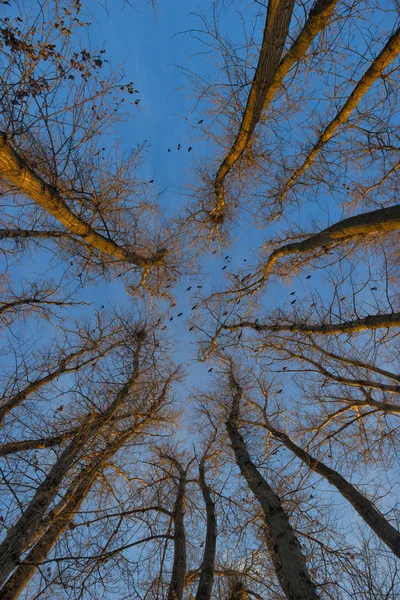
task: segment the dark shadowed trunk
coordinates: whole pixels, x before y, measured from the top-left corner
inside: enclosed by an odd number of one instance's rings
[[[199,472],[199,482],[206,508],[207,522],[205,547],[200,572],[200,579],[196,595],[195,600],[209,600],[211,599],[214,576],[216,550],[217,530],[217,526],[215,510],[215,505],[212,499],[209,486],[207,485],[205,477],[205,457],[200,461]]]
[[[139,355],[142,343],[139,343],[135,353],[133,369],[130,378],[117,394],[113,402],[94,419],[89,420],[64,450],[44,480],[37,489],[33,497],[17,522],[9,529],[5,538],[0,545],[0,584],[2,586],[19,561],[23,553],[36,541],[41,522],[49,506],[56,496],[60,485],[68,471],[74,466],[87,442],[104,426],[109,422],[125,401],[139,374]]]
[[[249,487],[257,498],[262,508],[268,535],[270,539],[268,546],[277,577],[286,595],[289,600],[320,600],[317,592],[308,572],[306,562],[293,529],[278,497],[251,460],[245,442],[238,429],[239,407],[242,391],[232,374],[230,380],[233,393],[233,399],[231,411],[226,426],[238,466]]]
[[[400,559],[400,534],[384,517],[376,508],[372,502],[336,471],[326,465],[312,456],[293,442],[287,434],[274,428],[271,424],[267,423],[265,426],[272,434],[275,438],[279,440],[291,451],[314,471],[323,477],[341,493],[344,498],[346,498],[361,517],[371,528],[376,534],[392,551]]]
[[[179,473],[178,486],[173,515],[174,529],[174,549],[173,566],[170,583],[167,594],[167,600],[182,600],[183,596],[185,581],[187,556],[186,547],[186,538],[184,521],[186,505],[186,487],[187,481],[186,476],[186,472],[177,460],[170,457],[166,457],[177,469]]]

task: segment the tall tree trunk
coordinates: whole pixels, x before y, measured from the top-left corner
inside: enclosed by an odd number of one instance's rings
[[[51,503],[54,499],[66,473],[70,470],[79,455],[87,440],[90,428],[87,428],[72,440],[62,453],[42,483],[38,487],[34,496],[16,523],[9,529],[5,538],[0,545],[0,587],[4,583],[26,550],[36,541],[42,519]]]
[[[90,464],[83,468],[79,474],[73,479],[65,496],[43,520],[38,525],[36,531],[36,539],[40,538],[26,557],[1,589],[1,598],[17,598],[35,572],[38,566],[42,563],[79,509],[95,480],[101,465],[108,460],[136,434],[140,434],[145,426],[154,416],[165,400],[170,382],[169,378],[156,401],[152,403],[146,414],[140,416],[128,430],[120,432],[119,436],[107,445]],[[35,543],[34,539],[26,546],[25,551]],[[135,373],[137,368],[137,363],[135,363]]]
[[[323,477],[340,492],[343,497],[350,503],[364,521],[392,551],[400,559],[400,532],[395,529],[376,508],[372,502],[336,471],[323,463],[301,448],[290,439],[288,435],[281,431],[276,429],[268,422],[264,425],[272,434],[275,438],[279,440],[311,469]]]
[[[224,217],[223,209],[225,205],[223,183],[228,173],[243,153],[250,141],[261,115],[265,102],[267,93],[272,84],[281,59],[288,33],[294,5],[294,0],[269,0],[262,44],[258,63],[248,98],[246,108],[235,141],[225,157],[217,173],[214,184],[217,202],[215,209],[210,213],[211,218],[217,222],[221,222]]]
[[[245,442],[238,429],[238,422],[242,390],[231,373],[230,380],[233,393],[233,400],[231,410],[226,424],[228,433],[238,466],[249,487],[257,498],[262,508],[268,534],[270,538],[269,548],[275,571],[288,600],[319,600],[315,585],[312,581],[308,572],[305,559],[301,551],[300,545],[290,524],[288,517],[283,508],[280,500],[251,460]]]
[[[262,46],[258,63],[249,95],[245,111],[234,143],[226,155],[218,170],[214,183],[217,202],[216,207],[210,215],[216,222],[222,222],[224,217],[223,211],[225,202],[223,185],[225,179],[248,145],[258,122],[264,109],[270,104],[277,91],[281,88],[284,78],[295,63],[303,57],[314,38],[325,29],[337,3],[337,0],[317,0],[310,12],[306,22],[299,35],[283,58],[281,58],[288,32],[293,9],[294,2],[285,2],[278,0],[269,0],[267,15]]]
[[[7,578],[15,567],[24,552],[36,541],[41,522],[48,508],[55,497],[62,481],[67,472],[72,468],[88,440],[92,438],[99,430],[107,424],[126,399],[136,380],[139,370],[138,360],[142,342],[139,342],[135,354],[133,370],[130,379],[121,389],[111,404],[99,415],[92,419],[84,426],[79,434],[69,443],[42,483],[37,489],[34,496],[17,522],[9,530],[4,540],[0,545],[0,585],[3,585]]]
[[[173,515],[174,529],[174,549],[173,566],[170,583],[167,594],[167,600],[182,600],[183,596],[185,581],[187,556],[186,549],[186,537],[184,520],[186,504],[186,472],[178,462],[174,459],[169,458],[178,469],[179,473],[179,477],[177,495],[175,502]]]
[[[2,588],[0,594],[2,600],[16,600],[23,590],[40,565],[44,561],[79,509],[91,488],[96,478],[98,472],[96,468],[88,467],[83,472],[80,483],[56,518],[41,538],[17,568]]]
[[[215,505],[212,499],[209,486],[207,485],[205,477],[205,458],[204,456],[199,465],[199,482],[206,508],[207,521],[206,524],[206,536],[204,552],[200,572],[200,578],[196,595],[195,600],[211,600],[214,576],[216,550],[217,530],[217,526],[215,509]]]

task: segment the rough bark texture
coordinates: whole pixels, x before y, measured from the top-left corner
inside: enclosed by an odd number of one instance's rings
[[[236,460],[242,475],[262,507],[266,526],[271,542],[268,546],[273,548],[272,559],[276,573],[288,600],[320,600],[317,592],[308,572],[305,559],[301,551],[300,545],[291,526],[287,515],[282,507],[280,500],[251,460],[245,442],[238,429],[239,405],[242,391],[232,374],[230,380],[234,396],[230,413],[227,423],[227,429]]]
[[[285,433],[274,428],[271,424],[267,423],[265,426],[272,434],[275,438],[279,440],[291,451],[314,471],[323,477],[341,493],[344,498],[350,503],[360,516],[371,528],[376,534],[392,551],[400,559],[400,534],[384,517],[376,508],[373,503],[361,493],[350,483],[336,471],[332,469],[295,444]]]
[[[3,585],[25,551],[36,541],[41,522],[48,508],[55,497],[62,481],[67,472],[72,468],[88,440],[94,436],[99,429],[107,424],[127,397],[139,373],[139,367],[138,360],[141,346],[139,342],[136,352],[133,370],[130,378],[107,408],[94,420],[89,421],[67,446],[58,459],[44,480],[37,489],[33,497],[17,522],[9,529],[5,538],[0,545],[0,585]]]
[[[186,549],[186,539],[184,519],[186,504],[186,472],[177,461],[173,461],[179,472],[179,478],[177,495],[174,507],[173,519],[174,525],[174,549],[173,566],[171,578],[167,594],[167,600],[182,600],[183,596],[185,581],[187,556]]]
[[[214,183],[217,202],[215,209],[209,215],[217,222],[223,221],[224,195],[223,182],[232,167],[240,157],[246,148],[251,138],[262,113],[267,93],[273,83],[275,74],[279,65],[288,33],[294,5],[294,0],[269,0],[267,14],[260,56],[248,98],[246,108],[234,143],[219,168]]]
[[[393,313],[372,315],[362,318],[335,324],[313,324],[301,323],[285,324],[281,325],[277,324],[261,324],[257,322],[247,321],[242,321],[236,324],[229,325],[223,324],[220,329],[231,330],[235,330],[245,328],[253,329],[258,332],[272,332],[281,333],[285,332],[298,333],[302,333],[308,335],[328,335],[333,334],[338,335],[348,333],[354,333],[369,330],[381,329],[382,328],[400,327],[400,312]]]
[[[206,508],[207,520],[205,547],[200,572],[200,578],[195,600],[211,600],[214,575],[216,550],[217,532],[217,524],[215,510],[215,505],[212,499],[209,487],[206,482],[205,475],[204,460],[202,460],[199,467],[199,482]]]
[[[315,250],[324,249],[337,243],[349,241],[357,237],[361,238],[365,236],[384,233],[390,233],[400,229],[400,205],[395,205],[390,207],[372,211],[347,218],[300,242],[290,243],[274,250],[270,256],[264,269],[262,281],[265,281],[268,277],[272,268],[279,259],[289,255],[307,253]]]
[[[66,504],[64,509],[61,511],[42,537],[36,544],[12,575],[1,590],[0,594],[1,600],[16,600],[19,596],[40,564],[44,561],[57,541],[66,529],[83,502],[96,478],[97,469],[88,469],[74,493]]]
[[[317,0],[310,12],[304,26],[296,39],[281,61],[274,77],[273,83],[268,90],[265,100],[264,108],[268,106],[281,87],[284,79],[293,65],[303,58],[310,45],[317,35],[326,28],[337,4],[338,0]]]
[[[19,519],[8,531],[6,537],[0,545],[0,587],[5,582],[25,551],[36,541],[41,521],[54,498],[64,477],[75,461],[86,441],[88,436],[88,429],[72,440],[62,453],[44,480],[38,487],[36,492]]]
[[[0,592],[0,597],[10,599],[18,596],[38,567],[45,559],[74,516],[78,511],[83,501],[90,490],[103,464],[108,460],[131,439],[133,435],[139,434],[165,400],[169,384],[168,379],[156,402],[152,404],[147,413],[134,422],[126,431],[120,432],[118,438],[109,442],[103,450],[97,454],[95,459],[87,465],[73,478],[65,495],[41,521],[38,526],[36,532],[37,542],[28,555],[19,565]],[[35,540],[27,548],[31,547]]]
[[[357,106],[366,93],[374,83],[382,74],[384,70],[390,63],[400,53],[400,28],[398,28],[389,39],[385,46],[370,66],[357,84],[342,108],[321,134],[317,142],[313,147],[300,167],[295,171],[286,184],[280,196],[281,202],[287,193],[297,180],[313,163],[315,159],[324,146],[333,136],[339,127],[344,124],[352,112]]]
[[[160,249],[152,256],[147,257],[121,246],[97,232],[70,209],[57,189],[50,185],[31,168],[17,153],[12,147],[4,134],[0,134],[0,175],[16,187],[22,193],[36,202],[56,219],[69,231],[83,240],[102,254],[107,254],[121,261],[127,262],[144,268],[148,268],[161,263],[167,253],[166,249]]]
[[[219,168],[214,182],[217,201],[216,208],[210,215],[216,222],[222,222],[224,217],[223,211],[225,202],[223,185],[227,175],[247,147],[263,110],[268,106],[277,92],[281,87],[284,78],[295,63],[303,57],[314,38],[326,27],[337,3],[337,0],[317,0],[309,15],[305,24],[299,35],[291,47],[279,63],[289,28],[290,21],[293,9],[293,2],[286,3],[274,0],[269,3],[262,47],[259,60],[243,118],[235,141]]]

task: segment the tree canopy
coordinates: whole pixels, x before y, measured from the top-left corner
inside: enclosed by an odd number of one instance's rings
[[[0,275],[1,394],[0,407],[0,595],[1,599],[280,600],[395,600],[400,598],[400,528],[398,466],[400,399],[400,253],[399,8],[396,0],[218,0],[199,6],[191,1],[102,3],[95,0],[12,0],[0,2],[0,250],[3,260]]]

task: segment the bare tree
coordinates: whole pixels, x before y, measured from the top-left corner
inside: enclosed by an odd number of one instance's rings
[[[105,153],[104,138],[114,125],[124,119],[123,106],[133,104],[138,93],[132,82],[125,82],[121,73],[107,73],[107,61],[104,48],[92,49],[82,47],[80,40],[87,28],[83,5],[72,0],[57,3],[47,0],[38,10],[35,3],[18,6],[19,14],[4,18],[1,33],[2,46],[0,59],[3,69],[3,90],[0,102],[2,109],[0,151],[0,175],[2,179],[2,195],[14,201],[12,209],[4,206],[1,217],[2,229],[0,236],[7,244],[49,242],[48,248],[68,255],[80,275],[119,267],[125,270],[139,270],[140,276],[136,283],[154,266],[161,274],[163,261],[172,247],[167,248],[169,235],[159,213],[155,227],[151,225],[157,212],[157,205],[150,186],[137,175],[143,156],[143,144],[128,154],[122,155],[114,141],[112,151]]]
[[[316,588],[309,575],[304,557],[301,552],[300,545],[289,522],[287,515],[283,509],[278,497],[251,460],[243,438],[239,432],[237,423],[239,416],[239,404],[242,393],[240,386],[231,371],[230,380],[233,397],[232,406],[227,423],[227,429],[239,468],[248,485],[259,501],[263,511],[269,538],[269,549],[276,573],[282,587],[289,599],[312,598],[319,598]]]

